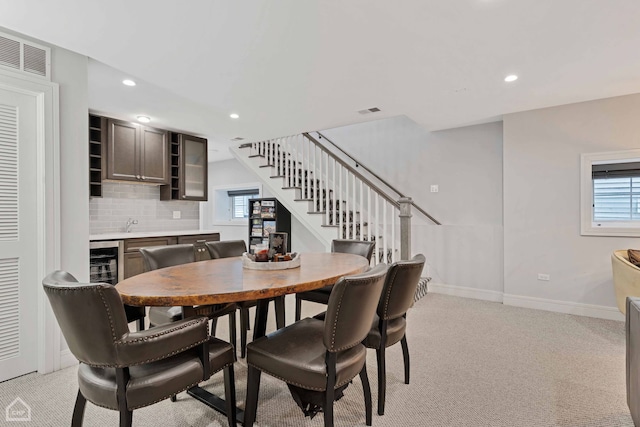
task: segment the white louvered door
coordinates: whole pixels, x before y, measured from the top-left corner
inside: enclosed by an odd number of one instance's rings
[[[39,281],[36,270],[30,263],[30,259],[34,259],[37,248],[37,224],[36,173],[37,167],[36,144],[37,129],[36,124],[36,100],[33,96],[0,87],[0,382],[5,380],[37,370],[37,288]]]

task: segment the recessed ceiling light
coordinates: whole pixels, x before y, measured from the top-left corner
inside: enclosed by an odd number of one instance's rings
[[[147,116],[137,116],[137,120],[142,123],[148,123],[152,120]]]
[[[518,76],[516,75],[509,75],[505,77],[504,81],[507,82],[513,82],[517,80],[518,78]]]
[[[126,79],[122,81],[123,84],[129,86],[136,86],[136,85],[135,81],[128,79]]]
[[[234,119],[238,119],[239,117],[239,115],[235,113],[231,113],[233,114],[230,114],[230,118]]]

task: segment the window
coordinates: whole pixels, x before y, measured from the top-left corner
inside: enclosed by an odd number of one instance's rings
[[[248,200],[259,196],[259,192],[258,189],[252,189],[248,190],[242,190],[228,191],[228,195],[230,199],[231,213],[231,219],[241,219],[249,217],[248,209],[249,205]]]
[[[640,149],[622,152],[600,153],[586,154],[582,156],[582,225],[581,230],[583,235],[630,236],[640,236]]]

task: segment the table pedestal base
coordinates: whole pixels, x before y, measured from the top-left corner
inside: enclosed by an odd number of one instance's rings
[[[227,415],[226,406],[226,402],[221,398],[198,386],[196,386],[187,390],[187,394],[193,397],[197,400],[201,402],[226,416]],[[244,411],[236,407],[236,418],[238,423],[244,424]]]

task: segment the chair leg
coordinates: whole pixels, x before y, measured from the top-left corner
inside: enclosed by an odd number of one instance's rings
[[[250,327],[249,314],[249,310],[248,308],[244,308],[242,309],[241,310],[241,316],[243,316],[245,321],[245,330],[247,330],[247,331],[251,329]]]
[[[406,335],[402,337],[401,343],[404,361],[405,384],[409,384],[410,378],[410,362],[408,346],[407,342]]]
[[[274,299],[274,303],[276,316],[276,320],[277,328],[281,329],[285,327],[285,296],[279,296]]]
[[[177,397],[176,395],[172,395],[170,398],[171,403],[172,402],[176,402],[177,401]]]
[[[213,318],[212,320],[211,329],[211,336],[215,336],[216,335],[217,323],[217,318]]]
[[[378,374],[378,415],[384,415],[385,400],[386,388],[386,375],[385,346],[380,347],[382,348],[376,349],[377,362]]]
[[[137,325],[138,331],[143,331],[145,328],[145,318],[143,317],[139,319],[138,318]]]
[[[236,397],[235,386],[234,369],[232,364],[224,368],[224,379],[225,393],[226,409],[229,427],[235,427],[237,422],[236,405]]]
[[[261,371],[253,366],[248,366],[247,389],[244,417],[244,427],[252,427],[256,419],[257,405],[260,383]]]
[[[236,350],[236,310],[232,311],[234,312],[228,314],[229,320],[229,339],[234,349],[234,354]]]
[[[247,333],[249,326],[249,310],[245,308],[240,310],[241,332],[240,330],[241,338],[241,359],[246,357]]]
[[[365,405],[366,423],[367,427],[372,425],[372,403],[371,390],[366,369],[366,364],[365,364],[359,374],[363,386]]]
[[[295,313],[295,321],[299,321],[301,317],[301,308],[302,300],[296,293],[295,298],[296,298]]]
[[[323,406],[324,418],[324,427],[333,427],[334,423],[333,407],[335,398],[336,371],[337,355],[336,353],[327,351],[325,357],[325,361],[327,377],[325,396],[325,401]]]
[[[131,427],[132,425],[132,416],[133,412],[131,411],[123,411],[125,412],[120,412],[120,427]]]
[[[79,390],[77,396],[73,414],[72,419],[71,427],[81,427],[83,422],[83,417],[86,404],[86,399]]]

